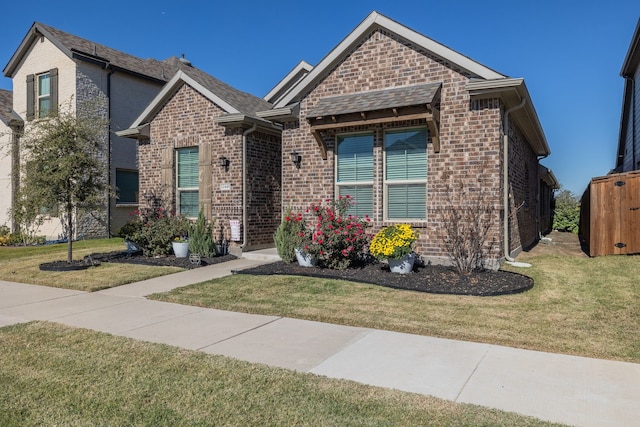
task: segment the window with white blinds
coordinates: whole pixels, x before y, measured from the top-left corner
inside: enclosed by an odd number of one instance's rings
[[[385,199],[385,218],[391,220],[426,220],[426,193],[427,171],[427,129],[412,129],[394,130],[385,132],[385,170],[384,177]]]
[[[374,176],[373,163],[373,133],[362,134],[342,135],[337,137],[336,184],[339,196],[350,196],[356,201],[348,213],[362,217],[366,215],[373,216],[373,180]]]
[[[199,163],[199,154],[198,147],[191,147],[176,150],[176,157],[177,189],[176,193],[177,199],[178,213],[193,218],[198,217],[199,205],[199,196],[198,192],[199,186],[199,175],[198,171]]]

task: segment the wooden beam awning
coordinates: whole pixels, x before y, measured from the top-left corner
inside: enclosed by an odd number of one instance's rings
[[[369,125],[402,121],[424,119],[427,123],[435,152],[439,152],[440,148],[439,139],[439,104],[442,83],[431,83],[427,84],[345,95],[320,99],[318,103],[307,115],[307,120],[311,126],[311,131],[321,150],[322,158],[326,159],[326,145],[321,134],[324,131],[341,127]]]

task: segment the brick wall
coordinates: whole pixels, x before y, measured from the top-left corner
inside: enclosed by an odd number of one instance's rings
[[[173,167],[173,180],[169,188],[162,188],[162,151],[168,148],[173,149],[211,144],[211,163],[212,182],[210,195],[212,216],[215,221],[215,238],[230,240],[230,220],[238,220],[242,223],[242,129],[226,129],[215,124],[213,120],[225,112],[188,85],[183,85],[164,106],[152,121],[149,141],[139,145],[140,206],[146,206],[145,195],[164,193],[173,210],[175,210],[175,163]],[[248,184],[250,188],[247,198],[248,227],[247,232],[250,247],[273,245],[273,234],[280,221],[280,137],[254,132],[247,137],[247,150],[249,177]],[[219,159],[222,155],[229,160],[229,167],[225,169],[219,165]],[[236,246],[243,241],[231,242]]]
[[[311,134],[305,115],[321,98],[352,93],[396,87],[438,82],[442,82],[440,137],[441,150],[436,154],[430,140],[427,149],[427,221],[412,224],[421,232],[416,247],[417,251],[428,259],[446,262],[448,257],[444,249],[445,233],[442,226],[443,209],[446,205],[447,180],[459,179],[469,186],[481,185],[488,189],[489,202],[498,209],[501,202],[501,105],[498,99],[471,101],[465,86],[470,76],[461,70],[454,69],[429,53],[413,47],[385,32],[378,30],[370,34],[301,101],[299,122],[286,123],[283,133],[283,205],[299,209],[328,197],[334,197],[334,167],[335,133],[368,130],[374,133],[374,231],[387,224],[383,218],[382,157],[383,142],[382,137],[384,128],[423,125],[420,121],[337,129],[323,134],[327,149],[327,160],[321,159],[319,147]],[[490,232],[490,239],[499,243],[492,249],[492,258],[499,258],[502,244],[500,214],[496,210],[495,223]],[[296,169],[287,156],[294,150],[302,155],[301,169]]]
[[[537,192],[539,179],[537,158],[521,132],[516,126],[510,123],[509,139],[511,143],[509,149],[510,166],[509,171],[511,216],[510,221],[510,252],[515,253],[533,244],[537,238],[537,225],[536,221],[537,215]]]

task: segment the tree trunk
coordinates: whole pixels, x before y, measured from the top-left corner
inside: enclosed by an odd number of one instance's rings
[[[68,239],[67,261],[68,263],[72,263],[73,258],[72,257],[72,249],[73,227],[73,219],[72,214],[73,208],[71,204],[67,204],[67,216],[68,228],[68,232],[67,241]]]

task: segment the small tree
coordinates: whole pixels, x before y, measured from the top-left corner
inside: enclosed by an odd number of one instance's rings
[[[23,162],[26,166],[26,172],[21,181],[21,192],[25,205],[43,208],[58,207],[66,220],[68,247],[67,262],[72,263],[72,244],[75,220],[79,210],[93,210],[105,204],[108,199],[109,191],[107,180],[107,153],[105,141],[107,133],[107,123],[100,111],[100,101],[96,99],[78,105],[75,114],[71,108],[71,102],[65,109],[60,108],[56,114],[27,124],[21,142]]]
[[[561,189],[555,197],[555,204],[553,222],[553,230],[571,232],[577,234],[579,230],[580,214],[580,201],[577,196],[567,189]]]

